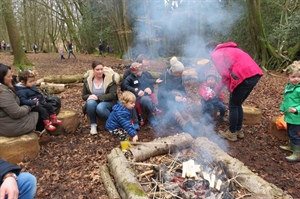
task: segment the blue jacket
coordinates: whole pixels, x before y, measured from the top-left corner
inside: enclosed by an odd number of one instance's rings
[[[37,98],[39,102],[39,106],[41,106],[45,105],[46,101],[43,95],[38,89],[36,86],[34,86],[31,88],[24,86],[20,83],[19,83],[15,85],[15,87],[16,91],[20,100],[20,104],[23,105],[27,105],[31,107],[37,104],[37,100],[32,100],[35,98]]]
[[[21,170],[21,168],[19,166],[11,164],[7,162],[0,158],[0,186],[1,186],[3,179],[4,175],[10,172],[15,173],[16,175],[20,175],[19,174]]]
[[[122,105],[120,101],[119,100],[117,104],[113,106],[112,111],[109,116],[106,122],[106,129],[111,131],[116,129],[121,128],[125,130],[131,137],[134,137],[137,133],[137,132],[134,128],[131,122],[130,123],[131,117],[131,111],[124,106]]]

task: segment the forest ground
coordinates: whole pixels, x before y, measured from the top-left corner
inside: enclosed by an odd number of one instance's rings
[[[95,136],[89,135],[89,125],[87,120],[82,113],[82,107],[84,102],[81,98],[82,83],[74,83],[67,86],[65,91],[57,95],[62,99],[62,108],[74,110],[78,113],[81,123],[76,132],[68,135],[52,136],[48,142],[41,143],[41,148],[40,153],[36,159],[30,162],[18,164],[24,168],[22,170],[32,172],[37,178],[38,182],[38,186],[36,198],[43,199],[78,198],[82,199],[89,198],[93,199],[98,198],[108,198],[107,194],[102,181],[99,170],[100,166],[107,163],[107,156],[114,147],[118,147],[119,143],[117,139],[110,136],[103,126],[99,126],[99,134]],[[236,142],[229,142],[225,141],[228,154],[240,160],[254,172],[267,181],[274,184],[296,198],[300,198],[300,163],[290,163],[285,161],[285,157],[290,154],[279,150],[278,146],[287,143],[268,133],[269,123],[272,117],[279,114],[278,110],[283,96],[282,94],[286,81],[286,77],[278,72],[276,76],[265,74],[260,81],[244,104],[253,106],[259,108],[262,112],[261,123],[256,125],[244,125],[245,138]],[[101,60],[106,66],[110,66],[117,72],[122,73],[125,65],[129,64],[130,60],[125,61],[111,56],[101,57],[94,55],[77,54],[77,59],[72,58],[64,60],[60,60],[59,54],[47,54],[40,53],[36,54],[26,54],[35,66],[35,70],[38,71],[38,79],[49,75],[72,74],[83,74],[91,68],[92,61],[97,60]],[[176,125],[162,126],[154,130],[147,124],[141,128],[139,135],[139,141],[150,141],[157,137],[178,133],[180,130]],[[190,109],[195,118],[201,114],[197,108],[200,104],[200,100],[197,94],[197,90],[199,85],[197,81],[190,80],[185,83],[189,99],[188,104],[194,106]],[[13,56],[9,54],[0,53],[0,62],[8,65],[12,64]],[[217,129],[228,129],[228,123],[222,124],[217,122],[211,130],[211,134],[216,134]],[[164,64],[153,64],[150,70],[162,72],[165,68]],[[228,98],[224,101],[228,106]]]

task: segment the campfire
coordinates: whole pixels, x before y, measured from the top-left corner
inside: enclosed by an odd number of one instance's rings
[[[152,198],[160,199],[161,198],[197,199],[206,198],[234,199],[235,198],[230,192],[236,190],[238,186],[235,184],[227,170],[226,166],[221,162],[215,162],[208,164],[204,161],[197,163],[194,159],[185,160],[184,157],[177,154],[177,156],[173,158],[170,154],[160,158],[164,159],[161,165],[149,164],[141,164],[137,163],[133,168],[139,173],[138,179],[143,188],[148,194]],[[152,158],[151,162],[157,162],[157,158]],[[145,166],[147,166],[151,169],[145,171]]]

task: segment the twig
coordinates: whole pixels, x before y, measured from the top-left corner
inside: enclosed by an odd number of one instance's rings
[[[245,194],[236,198],[237,199],[243,198],[248,196],[252,196],[252,194]]]
[[[129,164],[131,164],[143,166],[154,166],[155,167],[159,165],[155,164],[143,163],[136,162],[132,162],[128,161]]]

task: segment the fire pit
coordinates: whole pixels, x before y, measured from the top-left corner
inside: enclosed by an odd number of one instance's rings
[[[133,149],[124,154],[119,148],[115,148],[108,156],[108,160],[110,172],[113,176],[113,180],[103,180],[106,188],[110,197],[115,198],[129,198],[140,199],[153,198],[157,199],[178,198],[182,199],[189,198],[201,199],[204,198],[213,199],[217,198],[224,199],[242,198],[249,195],[253,198],[272,198],[291,199],[293,198],[274,185],[267,182],[252,172],[240,161],[230,156],[222,150],[214,143],[203,137],[197,139],[190,142],[190,137],[184,134],[179,138],[188,146],[184,149],[178,140],[173,137],[151,142]],[[116,189],[120,196],[118,197],[111,194],[111,187],[116,183]],[[154,151],[149,151],[146,153],[137,153],[138,151],[147,149],[147,147]],[[162,156],[162,148],[165,152],[167,144],[171,149]],[[109,172],[101,172],[101,177],[109,176]],[[176,151],[177,144],[182,147]],[[136,159],[143,159],[142,162],[137,162]],[[149,157],[149,154],[156,154],[156,156]],[[137,150],[136,153],[131,153],[132,150]],[[173,138],[176,142],[170,142]],[[192,143],[190,146],[186,143]],[[110,181],[110,184],[105,184]]]

